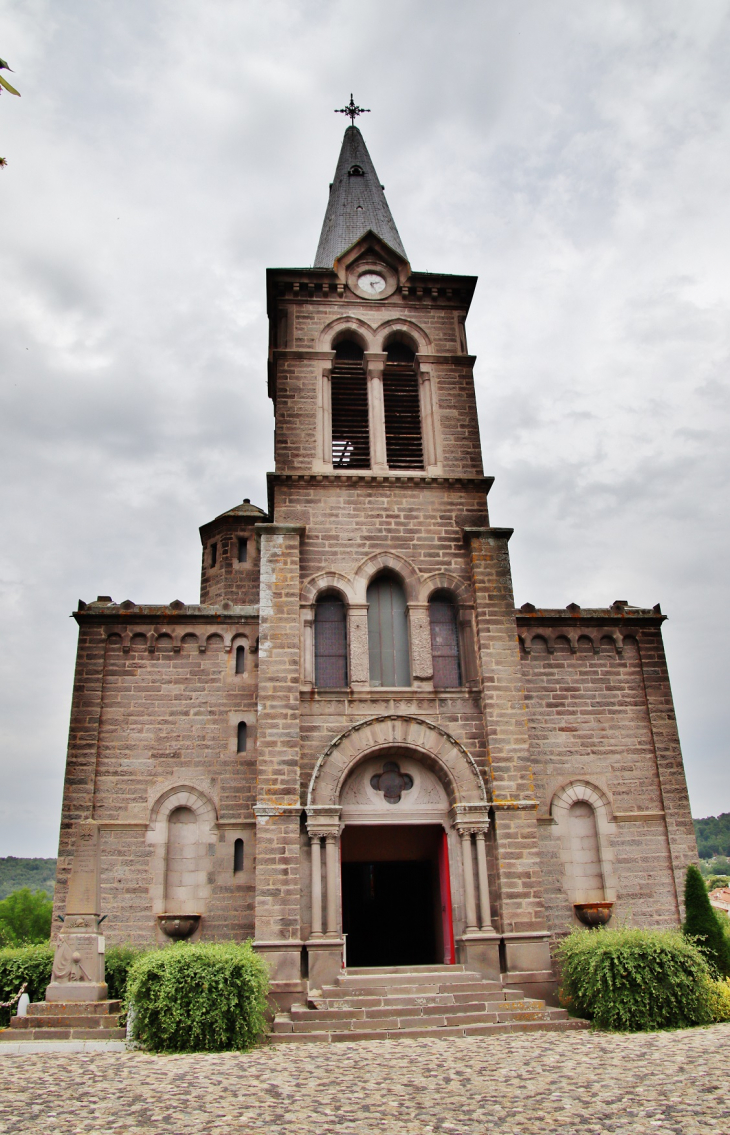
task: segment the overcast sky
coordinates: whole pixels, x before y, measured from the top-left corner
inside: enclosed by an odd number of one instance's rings
[[[266,394],[265,267],[311,265],[346,119],[334,113],[351,95],[373,111],[359,121],[414,269],[479,275],[468,331],[476,376],[486,472],[498,478],[490,498],[492,523],[516,528],[511,544],[516,600],[548,606],[661,603],[669,618],[664,629],[694,816],[730,811],[730,699],[727,692],[728,430],[730,123],[730,0],[458,0],[298,0],[15,0],[1,0],[0,50],[23,98],[0,97],[0,227],[1,514],[0,855],[55,855],[76,638],[75,602],[104,593],[142,603],[199,600],[199,525],[246,497],[265,506],[265,472],[273,467],[273,416]]]

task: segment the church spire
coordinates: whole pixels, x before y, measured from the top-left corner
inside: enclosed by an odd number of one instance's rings
[[[314,263],[315,267],[332,268],[334,260],[370,229],[403,257],[407,257],[376,172],[361,133],[356,126],[352,125],[346,129],[334,178]]]

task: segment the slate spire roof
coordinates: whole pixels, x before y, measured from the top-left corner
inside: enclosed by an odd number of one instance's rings
[[[315,267],[332,268],[335,259],[370,229],[402,256],[407,257],[380,183],[360,130],[352,124],[345,132],[314,263]]]

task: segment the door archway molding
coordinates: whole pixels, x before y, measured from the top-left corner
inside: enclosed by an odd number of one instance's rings
[[[423,760],[445,779],[451,805],[455,812],[470,811],[476,806],[486,814],[489,804],[486,786],[472,756],[460,742],[438,725],[413,715],[389,714],[366,719],[353,725],[333,740],[318,758],[309,785],[306,808],[309,817],[321,810],[339,810],[340,794],[346,778],[356,765],[368,756],[393,747],[400,747]]]

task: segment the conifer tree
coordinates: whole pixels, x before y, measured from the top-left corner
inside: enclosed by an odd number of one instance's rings
[[[685,886],[685,903],[686,913],[683,929],[685,935],[693,939],[713,970],[723,976],[730,976],[730,944],[710,903],[706,886],[697,865],[690,865],[687,870]]]

